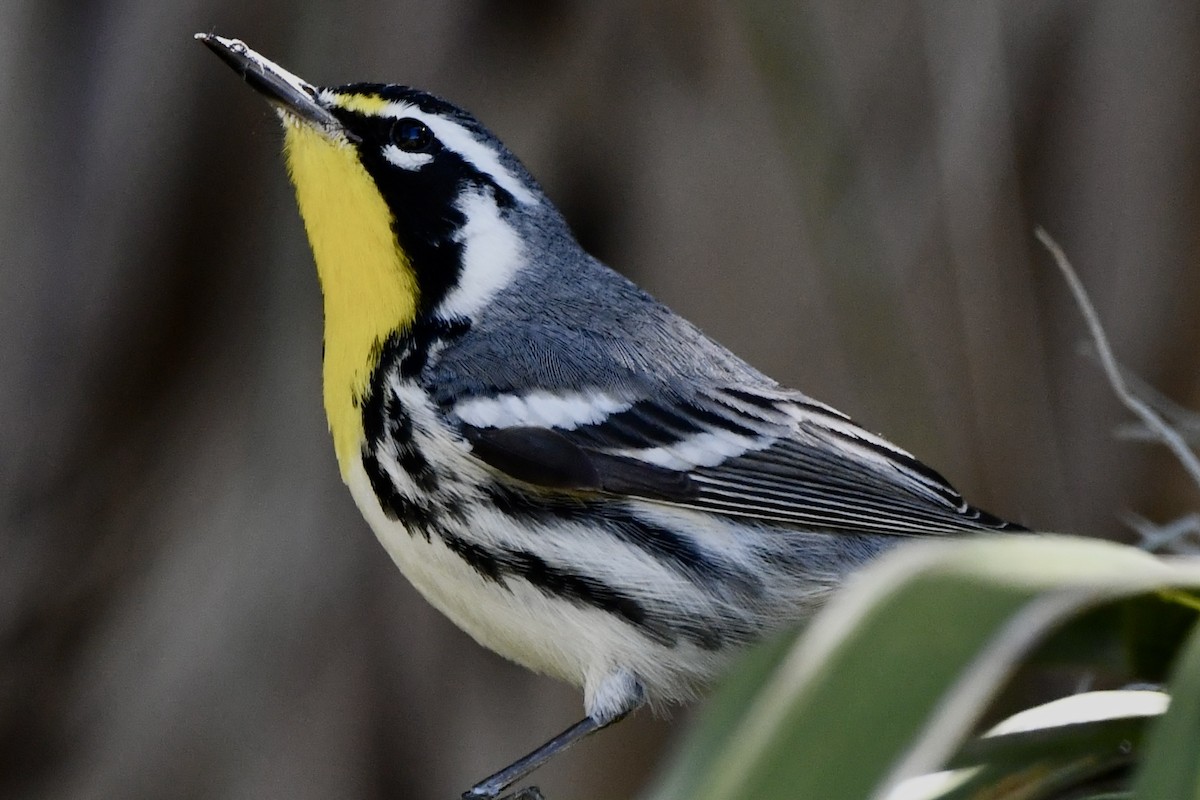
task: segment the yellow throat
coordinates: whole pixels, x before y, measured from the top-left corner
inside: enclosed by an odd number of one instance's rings
[[[393,216],[372,179],[361,164],[352,144],[334,141],[300,121],[285,119],[285,157],[318,271],[324,299],[324,403],[339,465],[344,479],[360,454],[364,436],[360,406],[383,344],[391,333],[409,328],[415,318],[418,295],[416,276],[392,232]]]

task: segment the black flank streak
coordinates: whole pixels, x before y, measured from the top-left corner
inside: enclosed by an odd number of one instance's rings
[[[371,452],[363,455],[363,464],[373,490],[385,515],[390,519],[403,523],[409,531],[419,533],[428,543],[437,527],[437,514],[431,507],[413,501],[397,492],[390,477]]]
[[[485,547],[465,540],[443,529],[438,536],[448,548],[464,560],[484,579],[508,588],[507,577],[514,577],[525,581],[548,595],[567,599],[582,607],[592,607],[617,615],[660,644],[673,647],[677,638],[666,624],[651,619],[641,604],[621,591],[598,580],[548,563],[539,556],[531,552],[506,550],[492,551]],[[716,641],[719,648],[719,637],[708,632],[696,635],[698,641],[709,643]]]
[[[405,335],[394,333],[376,347],[378,358],[366,396],[354,398],[355,406],[361,408],[365,439],[362,456],[365,472],[385,514],[429,541],[438,527],[439,514],[461,520],[465,517],[460,497],[454,496],[440,499],[438,508],[402,495],[396,489],[390,476],[379,461],[382,448],[394,449],[396,462],[422,491],[433,494],[439,487],[439,476],[427,459],[414,445],[414,424],[410,412],[398,403],[387,385],[389,376],[408,363],[418,371],[423,368],[428,351],[437,342],[457,336],[469,328],[469,323],[464,320],[439,321],[417,325]]]
[[[470,524],[470,511],[462,497],[447,489],[439,491],[439,474],[414,444],[420,435],[410,411],[399,404],[387,385],[391,375],[417,379],[427,364],[429,350],[439,342],[453,339],[470,328],[465,320],[432,320],[417,323],[404,335],[394,334],[380,345],[378,365],[373,373],[366,396],[360,399],[366,441],[362,455],[365,472],[385,514],[428,542],[437,537],[486,581],[508,587],[508,579],[522,579],[549,596],[560,597],[579,606],[599,609],[622,619],[655,642],[671,648],[682,638],[703,649],[716,650],[737,636],[720,633],[715,622],[691,617],[680,609],[653,610],[628,593],[597,578],[546,562],[540,555],[524,550],[493,549],[465,538],[447,526],[451,519],[464,526]],[[738,591],[752,596],[761,593],[761,586],[704,552],[687,536],[645,522],[608,502],[602,504],[578,497],[533,494],[492,484],[489,501],[520,524],[539,525],[552,531],[556,522],[576,521],[606,526],[616,537],[689,575],[707,577],[723,591]],[[380,461],[386,452],[429,500],[400,494]],[[675,418],[659,418],[661,423],[689,431],[695,424]],[[730,421],[722,418],[722,427],[730,428]]]
[[[762,582],[757,576],[734,569],[713,555],[704,551],[691,536],[626,515],[621,518],[611,520],[610,530],[626,543],[636,546],[660,560],[669,563],[676,569],[704,586],[729,586],[739,595],[750,598],[761,597],[763,590]]]
[[[433,493],[438,489],[439,479],[436,471],[429,463],[424,454],[409,443],[409,445],[397,448],[397,463],[422,492]]]
[[[505,514],[527,524],[551,528],[557,523],[589,525],[603,525],[620,540],[643,550],[655,558],[665,561],[689,577],[700,578],[702,584],[714,585],[734,579],[741,590],[752,596],[761,594],[761,581],[737,573],[717,557],[704,551],[688,536],[639,518],[611,501],[600,502],[577,498],[558,503],[548,497],[539,498],[498,485],[488,486],[488,500]]]
[[[396,360],[399,364],[399,373],[403,378],[412,379],[418,378],[428,364],[428,357],[431,350],[438,343],[452,341],[469,331],[471,326],[469,320],[458,318],[447,320],[439,318],[432,318],[418,321],[404,338],[404,352]]]
[[[389,397],[384,402],[384,420],[385,438],[373,451],[377,459],[381,448],[394,447],[397,464],[422,491],[431,493],[437,490],[439,481],[436,472],[422,452],[417,448],[413,434],[413,422],[410,414]]]
[[[618,615],[661,644],[671,646],[675,645],[675,638],[666,626],[651,619],[639,602],[616,589],[588,576],[584,576],[559,567],[550,565],[537,555],[526,551],[516,551],[505,557],[515,574],[547,593],[576,601],[582,605],[594,607]]]
[[[686,637],[703,650],[714,651],[721,649],[723,642],[723,637],[720,631],[710,627],[705,627],[689,622],[684,622],[679,626]]]
[[[457,495],[452,495],[445,498],[442,502],[442,510],[443,514],[457,522],[465,524],[468,520],[467,510],[464,506],[463,499]]]
[[[439,536],[446,546],[453,552],[462,558],[485,579],[506,586],[504,578],[505,567],[500,558],[483,547],[465,540],[446,531],[442,531]]]
[[[718,557],[703,550],[688,536],[643,520],[610,503],[602,505],[577,498],[567,502],[556,502],[494,485],[489,488],[489,501],[504,513],[527,524],[553,529],[556,523],[580,523],[588,525],[602,525],[619,540],[642,549],[653,557],[666,563],[716,593],[735,594],[745,598],[761,597],[764,588],[758,577],[735,569]],[[729,629],[725,636],[714,622],[675,609],[669,616],[671,621],[656,617],[639,606],[635,614],[631,608],[621,611],[624,602],[636,604],[634,600],[607,586],[601,591],[589,594],[586,589],[592,585],[603,586],[592,579],[574,576],[575,580],[566,580],[542,567],[528,562],[519,575],[548,592],[565,596],[618,613],[660,643],[671,645],[681,636],[703,649],[718,650],[730,641],[750,641],[754,631],[737,629],[730,619],[720,624]]]

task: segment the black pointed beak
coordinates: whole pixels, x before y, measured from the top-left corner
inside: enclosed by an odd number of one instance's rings
[[[340,121],[319,101],[317,88],[249,48],[240,40],[221,37],[210,33],[198,33],[194,37],[204,44],[233,69],[254,89],[261,94],[278,109],[314,126],[332,137],[337,136],[351,138]]]

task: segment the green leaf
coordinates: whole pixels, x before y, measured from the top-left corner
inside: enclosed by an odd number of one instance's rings
[[[1162,592],[1134,599],[1124,605],[1122,635],[1134,673],[1140,680],[1158,682],[1165,680],[1198,617],[1197,611],[1189,596],[1178,592]]]
[[[652,797],[658,800],[719,800],[820,797],[826,800],[875,798],[901,778],[940,768],[958,748],[994,695],[1028,654],[1070,620],[1099,607],[1171,588],[1200,587],[1200,568],[1195,563],[1165,562],[1138,550],[1105,542],[1054,537],[998,537],[917,543],[899,549],[860,574],[812,624],[742,713],[725,713],[726,732],[705,731],[703,757],[690,759],[688,780],[662,784]],[[1096,614],[1090,624],[1105,636],[1114,636],[1123,614]]]
[[[738,726],[749,709],[754,696],[792,647],[794,635],[778,637],[754,649],[741,660],[737,668],[708,702],[690,736],[687,748],[674,759],[658,782],[657,794],[664,797],[687,798],[695,796],[706,773],[706,768],[722,749],[728,746],[729,736]]]
[[[977,767],[973,774],[957,788],[940,796],[938,800],[968,800],[972,798],[1039,800],[1059,797],[1068,791],[1076,798],[1085,787],[1098,783],[1108,788],[1113,776],[1118,776],[1122,785],[1126,782],[1123,774],[1136,758],[1149,717],[1135,716],[1076,723],[1011,734],[981,737],[971,740],[950,763],[951,768]]]
[[[1193,629],[1174,666],[1170,687],[1172,698],[1168,711],[1153,727],[1149,734],[1147,752],[1134,784],[1136,800],[1181,800],[1200,797],[1200,626]]]

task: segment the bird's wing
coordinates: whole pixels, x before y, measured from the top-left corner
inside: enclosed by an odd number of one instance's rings
[[[476,457],[510,477],[552,491],[592,492],[639,498],[778,526],[825,532],[925,535],[984,529],[1020,529],[969,505],[945,479],[903,450],[866,431],[835,410],[797,394],[775,389],[726,388],[687,398],[620,400],[598,392],[564,396],[541,393],[468,400],[454,410]]]

